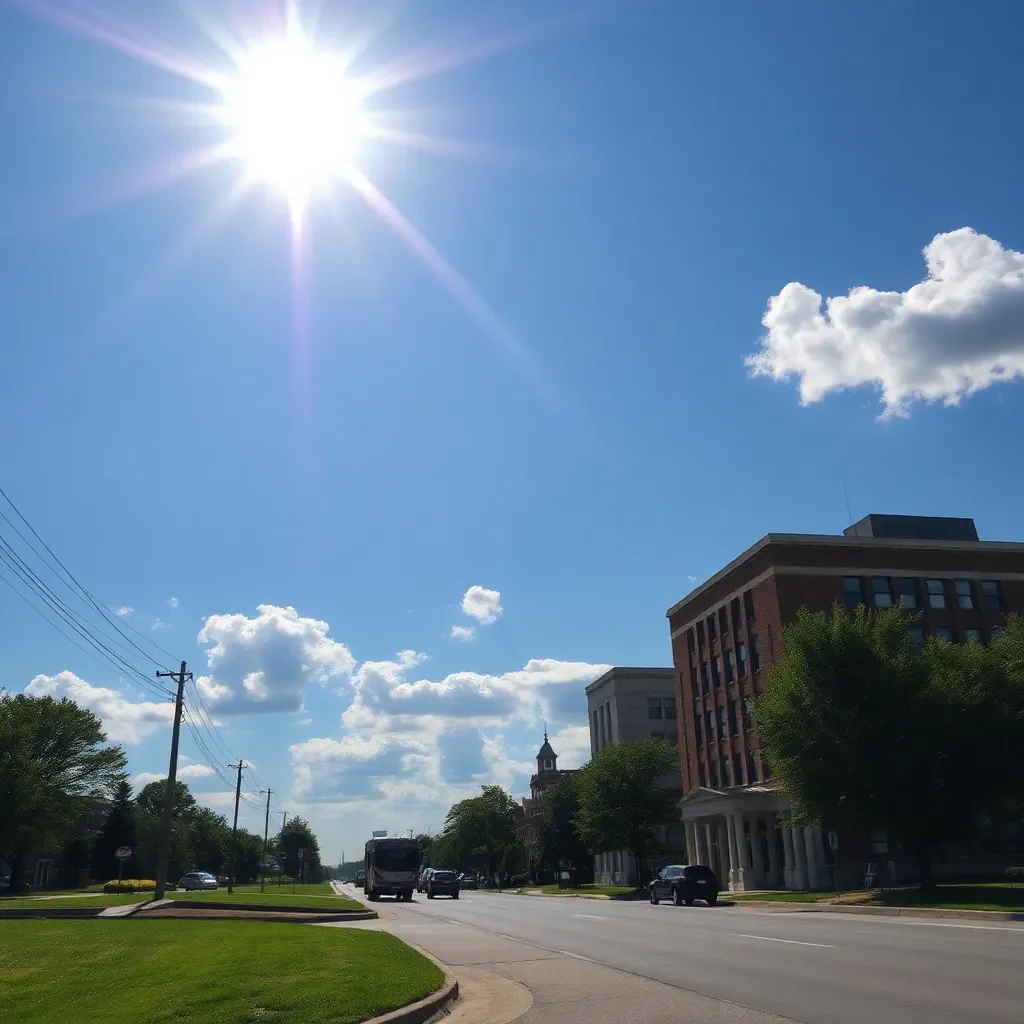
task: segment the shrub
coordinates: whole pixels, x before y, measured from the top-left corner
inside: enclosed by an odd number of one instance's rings
[[[1012,884],[1018,882],[1024,882],[1024,866],[1012,866],[1006,868],[1003,873],[1003,877]]]
[[[119,882],[115,880],[105,883],[103,887],[103,892],[108,894],[125,893],[146,892],[155,890],[157,881],[149,879],[124,879]]]

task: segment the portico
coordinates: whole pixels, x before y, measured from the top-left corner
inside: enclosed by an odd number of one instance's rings
[[[685,827],[688,860],[712,867],[722,886],[734,891],[762,889],[811,889],[828,887],[829,879],[821,831],[818,826],[799,828],[788,825],[789,802],[777,787],[770,785],[755,785],[721,790],[699,787],[682,798],[678,804]]]

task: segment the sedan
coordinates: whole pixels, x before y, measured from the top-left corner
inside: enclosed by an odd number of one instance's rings
[[[462,888],[476,890],[478,887],[478,880],[477,873],[473,871],[468,871],[461,874],[459,880]]]
[[[217,879],[211,874],[204,872],[190,872],[181,877],[178,883],[178,888],[185,890],[216,890],[218,887]]]
[[[460,890],[460,880],[455,871],[447,870],[432,870],[426,884],[426,892],[429,900],[438,895],[447,895],[454,899],[458,899]]]
[[[717,878],[711,868],[701,865],[671,865],[662,869],[658,876],[650,884],[649,888],[651,904],[656,905],[663,899],[671,899],[675,906],[686,905],[691,907],[696,899],[704,899],[709,906],[716,906],[720,887]]]

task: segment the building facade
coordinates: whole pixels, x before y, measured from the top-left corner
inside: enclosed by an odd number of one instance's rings
[[[670,668],[614,667],[586,687],[592,756],[614,742],[638,740],[646,738],[667,739],[675,744],[679,744],[679,726],[675,670]],[[628,851],[609,851],[595,855],[595,883],[608,885],[636,883],[636,870]],[[670,861],[684,851],[683,829],[673,826],[657,838]]]
[[[517,826],[517,837],[524,854],[531,878],[537,881],[540,868],[539,859],[539,840],[540,814],[545,793],[564,777],[573,773],[576,769],[558,769],[557,762],[558,756],[551,746],[545,729],[543,743],[536,756],[537,772],[530,778],[530,797],[522,799],[522,813]]]
[[[986,641],[1001,627],[1008,612],[1024,612],[1024,543],[980,541],[972,519],[871,515],[846,529],[842,535],[769,534],[668,610],[679,724],[683,797],[680,806],[689,848],[733,888],[823,888],[830,884],[832,856],[819,829],[784,828],[789,804],[759,753],[751,702],[762,691],[768,668],[783,657],[782,631],[801,607],[823,611],[838,602],[848,608],[902,606],[920,616],[911,631],[917,643],[933,635],[959,642]],[[866,854],[886,852],[883,837]]]

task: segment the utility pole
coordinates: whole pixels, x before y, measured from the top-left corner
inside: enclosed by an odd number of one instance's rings
[[[236,840],[242,773],[245,763],[241,761],[236,765],[229,765],[228,767],[237,769],[237,777],[234,808],[234,817],[231,842],[231,854],[230,861],[231,867],[228,890],[229,894],[233,893],[235,878],[236,850]]]
[[[186,663],[183,659],[178,673],[170,672],[156,672],[157,678],[175,678],[177,687],[165,800],[161,825],[156,884],[154,895],[155,900],[163,899],[165,894],[169,860],[174,794],[175,790],[181,716],[185,682],[192,679],[192,673],[188,672]]]
[[[261,894],[264,890],[264,888],[267,854],[267,848],[269,828],[269,819],[271,795],[273,791],[269,787],[266,791],[267,797],[265,824],[265,831],[263,849],[263,859],[264,863],[261,867]]]

